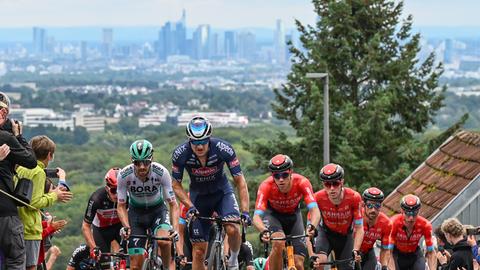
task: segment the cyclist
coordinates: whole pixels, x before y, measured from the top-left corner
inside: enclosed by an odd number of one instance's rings
[[[153,161],[153,146],[148,140],[136,140],[130,147],[130,154],[132,163],[121,170],[118,176],[118,204],[117,209],[120,220],[123,226],[121,231],[125,238],[129,238],[130,234],[145,235],[148,229],[158,237],[168,237],[172,229],[171,223],[174,230],[178,231],[178,205],[171,184],[171,178],[167,169],[159,163]],[[128,244],[128,250],[131,260],[131,269],[140,269],[142,266],[145,250],[146,239],[132,238]],[[157,241],[165,267],[168,268],[173,262],[171,259],[171,245],[169,241]],[[127,211],[127,192],[129,197],[128,214]],[[170,211],[166,208],[165,200],[169,203]],[[170,222],[168,218],[170,212]]]
[[[390,238],[392,227],[392,223],[388,217],[384,213],[380,212],[381,206],[384,199],[384,195],[382,191],[375,187],[370,187],[363,192],[362,196],[364,204],[363,210],[364,224],[364,229],[365,233],[360,250],[362,255],[362,260],[361,264],[362,268],[367,270],[374,269],[377,265],[377,259],[373,248],[377,240],[381,240],[380,262],[382,266],[382,270],[387,270],[390,257],[390,252],[393,247],[390,243]]]
[[[187,141],[175,148],[172,155],[172,166],[173,186],[175,193],[188,210],[186,215],[190,220],[194,214],[210,217],[214,211],[219,215],[227,219],[237,219],[241,216],[247,223],[252,223],[248,213],[249,201],[249,196],[246,182],[241,169],[239,161],[232,146],[226,141],[211,137],[212,127],[209,121],[205,117],[195,116],[186,126]],[[193,218],[192,223],[191,238],[193,249],[192,270],[203,270],[209,235],[210,222]],[[225,227],[231,249],[231,255],[227,264],[230,269],[238,269],[238,257],[241,241],[239,226],[228,222]],[[228,181],[223,169],[225,162],[228,167],[238,191],[240,199],[240,207],[242,214],[240,215],[238,205],[232,187]],[[181,184],[184,168],[190,176],[190,199]]]
[[[315,262],[326,262],[328,256],[333,250],[335,253],[335,259],[342,260],[352,258],[352,253],[356,261],[360,261],[360,248],[364,235],[363,221],[361,209],[362,202],[362,198],[360,194],[352,189],[344,187],[344,170],[340,165],[331,163],[324,166],[320,171],[319,175],[324,187],[323,189],[315,193],[315,198],[320,209],[322,221],[318,231],[318,235],[315,244],[317,254],[311,258],[314,263],[315,268],[320,269],[324,268]],[[353,269],[349,264],[338,265],[338,269]]]
[[[80,245],[80,246],[75,249],[68,263],[66,270],[78,270],[95,269],[95,260],[90,257],[90,249],[87,245],[83,244]]]
[[[262,242],[268,242],[270,238],[283,237],[286,235],[301,235],[305,233],[303,220],[300,209],[300,202],[303,198],[311,216],[311,222],[307,227],[307,233],[313,238],[320,219],[318,206],[313,195],[313,190],[310,181],[305,177],[299,174],[293,172],[293,162],[287,155],[279,154],[271,159],[268,166],[269,170],[272,174],[260,184],[257,195],[256,204],[253,220],[254,225],[260,233],[260,238]],[[285,247],[285,241],[273,241],[272,248],[269,257],[269,269],[282,269],[282,253]],[[303,263],[307,252],[304,239],[293,239],[295,259],[295,265],[299,270],[303,270]]]
[[[101,252],[111,252],[111,243],[114,239],[119,245],[121,241],[119,232],[122,226],[117,214],[117,175],[121,168],[112,168],[105,174],[105,186],[98,189],[90,196],[82,225],[82,232],[86,242],[90,250],[91,257],[94,258],[99,257]],[[100,256],[100,264],[103,269],[109,269],[110,265],[110,257]]]
[[[426,244],[427,258],[429,269],[436,269],[436,260],[432,237],[432,225],[428,220],[418,214],[421,207],[421,201],[417,196],[410,194],[403,197],[400,204],[401,208],[401,213],[396,215],[391,218],[392,222],[392,228],[391,241],[394,246],[393,253],[393,259],[396,270],[422,270],[426,268],[425,258],[419,246],[419,241],[423,236]]]

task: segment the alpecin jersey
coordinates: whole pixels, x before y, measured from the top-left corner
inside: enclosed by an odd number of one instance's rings
[[[118,185],[117,189],[118,195],[118,202],[123,203],[127,203],[127,193],[129,198],[129,207],[144,209],[154,208],[163,204],[164,206],[164,200],[169,202],[175,200],[175,195],[172,188],[170,175],[167,169],[157,162],[152,162],[148,175],[145,182],[139,179],[134,172],[134,165],[132,164],[128,165],[119,172],[118,179]]]

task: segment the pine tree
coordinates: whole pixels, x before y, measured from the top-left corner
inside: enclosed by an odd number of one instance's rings
[[[323,164],[323,81],[305,78],[308,72],[327,72],[329,76],[330,110],[330,145],[331,161],[342,165],[346,172],[346,183],[363,189],[368,185],[378,185],[388,191],[399,183],[391,180],[392,175],[399,177],[406,175],[405,166],[408,162],[401,152],[432,122],[436,111],[442,107],[444,88],[438,88],[438,79],[443,71],[442,64],[435,64],[435,57],[433,53],[421,62],[418,57],[420,49],[420,34],[412,34],[412,15],[402,19],[403,2],[386,0],[313,0],[314,8],[319,17],[315,27],[296,22],[303,48],[296,48],[289,44],[293,57],[287,83],[275,91],[276,99],[272,106],[278,118],[287,120],[296,131],[300,140],[289,141],[284,134],[266,144],[255,143],[247,146],[256,153],[258,166],[264,164],[276,152],[282,152],[292,157],[298,170],[310,176],[317,186],[318,172]]]

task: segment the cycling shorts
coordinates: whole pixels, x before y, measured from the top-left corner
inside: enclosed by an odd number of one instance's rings
[[[352,258],[353,242],[353,234],[351,230],[345,235],[340,234],[336,232],[332,231],[327,228],[323,226],[319,226],[318,231],[318,235],[315,240],[316,253],[320,253],[324,254],[328,256],[333,250],[335,254],[335,259],[340,260]],[[348,264],[339,265],[338,270],[349,270],[353,268]]]
[[[111,226],[105,227],[98,227],[94,225],[92,226],[93,236],[95,243],[100,249],[102,253],[106,253],[111,252],[111,242],[115,239],[119,245],[121,243],[120,230],[122,227],[121,222]],[[103,269],[110,269],[110,263],[111,259],[107,256],[101,256],[100,260],[100,264]]]
[[[376,269],[377,265],[377,258],[375,254],[374,250],[372,247],[366,254],[362,254],[362,258],[361,265],[362,269],[366,269],[367,270],[372,269],[372,270]]]
[[[398,250],[399,249],[394,248],[393,253],[393,258],[395,263],[396,269],[409,270],[425,270],[426,266],[426,261],[422,251],[417,247],[416,251],[415,252],[407,253],[403,253]]]

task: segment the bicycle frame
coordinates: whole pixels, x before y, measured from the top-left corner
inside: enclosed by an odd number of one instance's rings
[[[129,255],[124,253],[102,253],[103,256],[106,256],[113,257],[117,259],[114,263],[113,269],[116,270],[126,270],[127,265],[127,261],[126,260]]]
[[[171,237],[158,237],[153,234],[149,232],[145,235],[130,235],[130,238],[139,238],[146,239],[146,246],[148,253],[148,255],[143,264],[142,270],[146,270],[163,269],[163,263],[162,259],[158,254],[158,245],[154,244],[153,240],[160,241],[173,241]]]
[[[295,265],[294,253],[293,240],[301,238],[309,237],[305,234],[302,235],[298,235],[292,236],[291,235],[283,237],[270,238],[271,241],[286,241],[285,245],[284,254],[284,265],[286,265],[286,269],[289,270],[295,270],[297,269]],[[265,250],[266,253],[268,249],[268,245]]]

